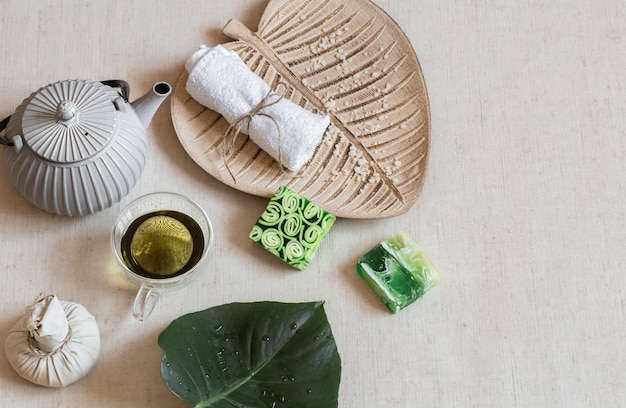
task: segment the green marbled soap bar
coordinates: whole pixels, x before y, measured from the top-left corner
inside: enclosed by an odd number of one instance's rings
[[[319,246],[335,221],[336,217],[297,193],[282,185],[269,201],[268,205],[257,221],[250,234],[251,239],[296,269],[303,270],[308,266]]]
[[[440,272],[427,257],[421,248],[404,233],[399,233],[394,237],[379,244],[357,261],[356,269],[357,274],[362,277],[381,299],[394,314],[414,302],[423,295],[440,280],[441,276]]]

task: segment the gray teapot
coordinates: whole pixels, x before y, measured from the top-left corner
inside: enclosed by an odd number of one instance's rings
[[[23,101],[14,114],[0,122],[0,133],[5,129],[5,136],[0,138],[0,144],[5,145],[4,165],[12,183],[23,196],[38,207],[53,213],[72,216],[80,216],[100,211],[119,201],[133,188],[143,171],[147,154],[147,143],[146,130],[155,112],[171,91],[171,86],[165,82],[156,83],[150,92],[133,102],[128,103],[129,87],[125,81],[66,80],[51,84],[36,91]]]

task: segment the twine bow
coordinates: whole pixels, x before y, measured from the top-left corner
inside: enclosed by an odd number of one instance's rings
[[[241,129],[248,129],[251,121],[254,117],[259,116],[265,117],[270,119],[276,127],[278,136],[278,161],[284,173],[285,169],[282,162],[282,151],[281,153],[282,138],[280,126],[276,119],[267,113],[263,112],[264,109],[274,105],[281,101],[285,96],[276,92],[281,85],[287,91],[287,85],[279,81],[272,89],[270,89],[263,99],[249,112],[236,119],[227,129],[223,137],[222,150],[223,161],[228,172],[236,185],[236,179],[228,164],[227,157],[230,153],[240,133],[243,133]]]

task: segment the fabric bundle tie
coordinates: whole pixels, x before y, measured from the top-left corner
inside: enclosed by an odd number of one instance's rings
[[[229,155],[238,135],[242,132],[242,123],[245,123],[246,128],[249,128],[249,123],[255,116],[260,115],[264,116],[271,120],[276,127],[278,142],[278,153],[277,160],[281,166],[281,168],[284,172],[285,167],[282,161],[282,151],[281,147],[282,141],[280,126],[276,120],[271,116],[261,111],[265,108],[271,106],[282,100],[283,96],[276,94],[272,88],[256,107],[247,114],[242,116],[229,126],[224,136],[222,147],[222,154],[225,165],[232,179],[236,184],[236,179],[230,168],[225,156]],[[279,83],[276,88],[280,85],[286,86],[285,84]],[[275,100],[271,100],[273,95]]]
[[[186,85],[187,92],[199,103],[221,114],[230,125],[224,137],[223,151],[224,157],[230,152],[239,133],[247,134],[251,140],[288,170],[298,172],[312,157],[330,123],[330,116],[320,115],[307,110],[280,95],[245,65],[236,52],[228,50],[220,45],[213,47],[202,47],[189,58],[185,65],[189,75]],[[287,86],[280,82],[276,88],[281,85]]]

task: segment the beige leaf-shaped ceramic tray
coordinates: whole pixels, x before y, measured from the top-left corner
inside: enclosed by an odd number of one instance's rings
[[[289,85],[286,97],[310,111],[331,115],[331,124],[311,161],[297,174],[285,173],[280,165],[245,136],[239,136],[226,161],[236,180],[230,177],[222,152],[222,139],[229,125],[221,115],[197,103],[185,90],[187,74],[184,70],[176,85],[172,100],[173,122],[182,145],[195,162],[223,183],[256,196],[270,197],[282,185],[286,185],[337,216],[348,218],[381,218],[403,214],[414,205],[423,187],[429,155],[430,135],[430,114],[427,93],[421,69],[413,48],[403,32],[385,12],[368,0],[270,0],[255,34],[233,19],[225,26],[224,33],[237,40],[224,45],[239,54],[245,63],[272,87],[281,82]]]

